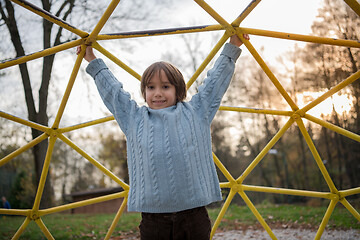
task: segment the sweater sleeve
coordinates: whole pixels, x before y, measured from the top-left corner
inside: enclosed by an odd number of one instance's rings
[[[117,80],[108,68],[102,59],[96,59],[91,61],[87,67],[86,72],[93,77],[99,93],[105,105],[114,116],[120,127],[125,134],[126,134],[129,128],[129,124],[131,123],[131,115],[139,108],[136,102],[132,100],[130,94],[123,89],[123,84]]]
[[[194,95],[190,102],[200,115],[210,123],[213,119],[217,111],[220,106],[221,100],[229,86],[232,77],[234,72],[235,67],[235,63],[241,53],[241,49],[229,43],[226,43],[223,50],[218,58],[215,63],[213,68],[207,72],[207,76],[204,80],[203,84],[198,88],[198,93]]]

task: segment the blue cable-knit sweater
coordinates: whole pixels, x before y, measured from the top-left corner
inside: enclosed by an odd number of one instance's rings
[[[207,205],[213,202],[222,200],[218,177],[212,155],[210,125],[220,105],[221,100],[228,87],[234,71],[235,63],[241,52],[239,48],[231,44],[227,43],[212,69],[208,73],[204,82],[198,89],[198,93],[188,102],[180,102],[173,106],[167,108],[155,110],[145,106],[140,107],[123,88],[122,84],[113,75],[101,59],[96,59],[90,62],[86,70],[94,79],[99,92],[106,106],[114,116],[127,139],[127,153],[130,187],[128,202],[128,211],[159,213],[175,212]]]

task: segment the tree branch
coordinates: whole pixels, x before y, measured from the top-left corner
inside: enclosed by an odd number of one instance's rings
[[[6,14],[3,10],[2,6],[0,4],[1,10],[1,16],[8,28],[11,38],[14,47],[16,52],[16,57],[23,56],[25,55],[25,51],[22,45],[21,39],[17,25],[15,17],[15,11],[12,4],[9,0],[5,0],[5,6],[8,16]],[[32,91],[28,69],[26,63],[24,63],[19,65],[19,67],[22,79],[24,90],[26,103],[28,111],[28,116],[30,121],[36,121],[36,115],[37,115],[33,96]]]

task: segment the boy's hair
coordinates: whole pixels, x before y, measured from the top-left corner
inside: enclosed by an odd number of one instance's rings
[[[174,66],[168,62],[160,61],[161,62],[156,62],[150,65],[144,72],[141,78],[141,92],[145,100],[146,100],[146,87],[154,75],[160,73],[161,70],[163,70],[168,79],[171,84],[175,86],[176,99],[176,103],[183,101],[186,97],[186,85],[183,76],[179,70]]]

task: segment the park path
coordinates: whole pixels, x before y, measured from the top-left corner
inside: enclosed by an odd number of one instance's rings
[[[214,235],[213,240],[271,240],[270,236],[264,230],[254,229],[249,229],[245,230],[235,230],[220,232],[218,232]],[[309,240],[314,239],[316,234],[316,230],[295,228],[284,228],[282,229],[272,229],[273,232],[278,240]],[[328,230],[323,233],[321,239],[328,240],[360,240],[360,230],[351,229],[349,230]],[[121,236],[110,239],[112,240],[136,240],[140,239],[138,233],[134,234]]]
[[[221,232],[215,234],[213,240],[266,240],[271,239],[267,232],[263,230],[248,230],[244,231],[240,230],[233,230],[231,231]],[[306,229],[272,229],[273,233],[274,233],[278,240],[307,240],[314,239],[317,231]],[[321,239],[332,240],[360,240],[360,230],[350,229],[352,230],[328,230],[323,233]]]

